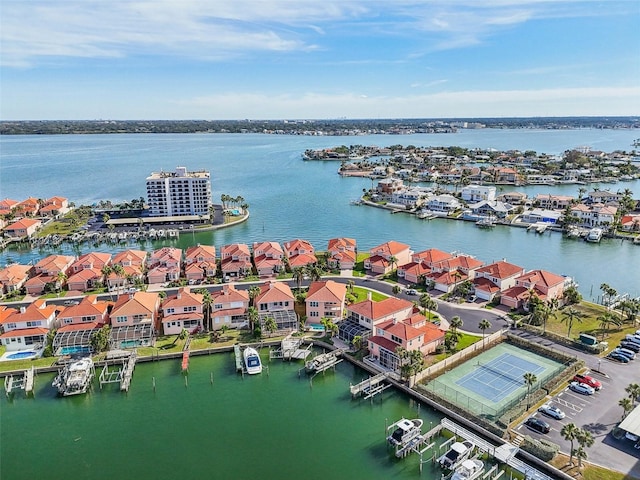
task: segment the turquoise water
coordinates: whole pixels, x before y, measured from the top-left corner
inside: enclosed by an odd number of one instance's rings
[[[220,246],[235,242],[251,243],[264,240],[283,242],[302,236],[319,249],[325,249],[329,238],[340,236],[355,237],[361,252],[393,238],[409,244],[415,252],[430,247],[468,253],[488,262],[504,258],[527,269],[539,268],[575,277],[585,298],[597,300],[601,283],[607,283],[619,292],[640,297],[640,246],[604,239],[599,245],[563,238],[558,234],[533,235],[525,230],[499,226],[487,232],[471,223],[442,220],[423,221],[408,215],[390,215],[388,211],[349,204],[373,184],[370,179],[342,177],[336,174],[340,162],[303,162],[300,155],[305,149],[357,144],[386,146],[397,144],[427,146],[451,146],[530,150],[548,154],[560,154],[565,150],[584,145],[603,151],[630,150],[632,141],[640,136],[639,130],[485,130],[463,130],[456,134],[380,135],[349,137],[325,137],[223,134],[0,136],[0,189],[2,196],[21,199],[29,195],[39,198],[62,195],[79,204],[107,199],[118,201],[146,196],[145,180],[151,171],[172,170],[179,164],[195,169],[211,170],[213,198],[218,202],[222,193],[244,197],[250,206],[251,216],[248,222],[231,228],[195,234],[182,234],[178,240],[167,239],[142,245],[146,251],[167,244],[183,248],[198,243]],[[79,248],[64,244],[56,250],[8,249],[0,253],[0,265],[10,261],[35,262],[53,251],[76,255],[96,248],[91,245],[83,245]],[[538,193],[577,195],[579,185],[531,186],[520,189],[531,195]],[[629,188],[640,198],[640,181],[593,186],[613,190]],[[123,249],[120,245],[101,245],[99,250],[113,252]],[[126,172],[112,182],[114,172]]]
[[[34,351],[19,351],[21,352],[17,352],[10,354],[9,353],[5,358],[13,360],[22,359],[33,357],[38,353]]]
[[[34,399],[17,395],[11,400],[0,394],[0,477],[9,480],[44,478],[51,479],[192,479],[209,478],[232,479],[360,479],[418,478],[418,455],[397,460],[385,445],[386,426],[403,417],[424,419],[424,432],[442,418],[440,414],[390,389],[373,402],[351,399],[348,385],[362,380],[368,376],[345,362],[338,365],[336,371],[317,376],[311,385],[306,374],[297,374],[302,364],[268,360],[264,349],[261,355],[270,373],[243,377],[236,374],[232,354],[192,357],[187,379],[180,373],[180,359],[137,365],[129,393],[121,393],[114,384],[101,391],[97,381],[89,395],[59,398],[50,384],[54,375],[38,374]],[[428,463],[421,479],[440,479],[439,472]]]
[[[57,355],[71,355],[79,353],[88,353],[90,352],[90,348],[85,346],[68,346],[64,347],[61,347],[57,353]]]

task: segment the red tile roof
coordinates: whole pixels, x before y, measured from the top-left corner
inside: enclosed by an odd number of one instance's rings
[[[483,274],[485,273],[494,278],[503,279],[511,277],[522,273],[524,268],[507,262],[503,260],[487,265],[476,270],[476,274]]]

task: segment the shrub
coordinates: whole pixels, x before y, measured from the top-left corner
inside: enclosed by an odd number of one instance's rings
[[[537,440],[527,435],[519,447],[547,463],[554,458],[560,448],[558,445],[546,440]]]

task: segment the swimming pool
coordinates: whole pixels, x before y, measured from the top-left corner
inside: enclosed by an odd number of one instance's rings
[[[120,348],[126,349],[127,348],[132,348],[137,347],[142,345],[142,342],[139,340],[125,340],[120,343]]]
[[[34,357],[36,356],[38,352],[34,351],[20,351],[6,355],[6,359],[13,360],[24,359]]]
[[[71,355],[81,353],[90,353],[90,350],[91,351],[89,346],[67,346],[65,347],[61,347],[58,351],[57,355]]]
[[[323,325],[317,324],[310,324],[309,326],[309,330],[319,332],[323,332],[325,331],[325,327]]]

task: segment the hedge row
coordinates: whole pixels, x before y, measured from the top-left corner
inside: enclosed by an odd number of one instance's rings
[[[537,440],[527,435],[524,439],[520,446],[520,448],[542,460],[548,462],[553,459],[560,449],[560,446],[549,441],[545,440]]]

